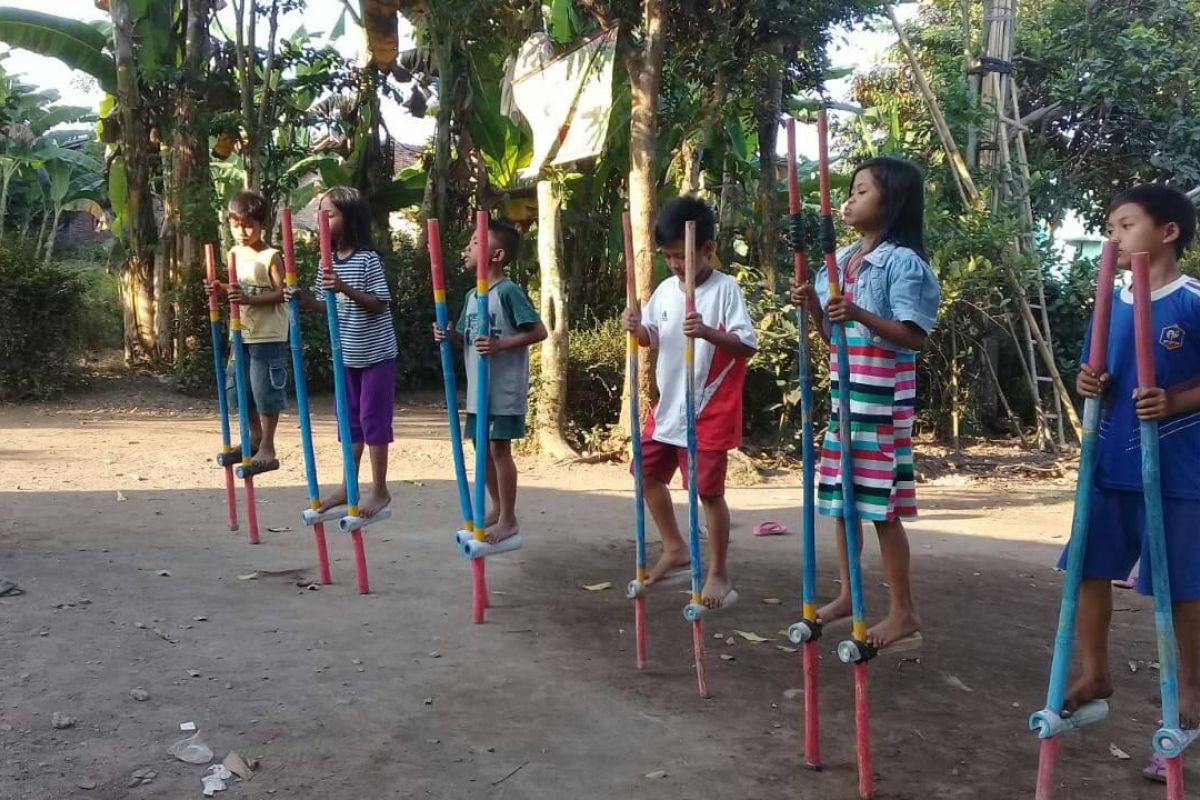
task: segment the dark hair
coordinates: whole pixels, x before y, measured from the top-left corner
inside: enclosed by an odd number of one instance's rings
[[[371,224],[369,207],[361,192],[356,189],[348,187],[334,187],[325,192],[322,199],[328,199],[341,213],[343,221],[340,241],[333,244],[340,248],[351,248],[355,250],[375,250],[371,233]]]
[[[695,243],[698,248],[714,239],[716,217],[711,207],[702,199],[693,195],[684,195],[672,199],[666,203],[660,211],[654,229],[654,240],[658,247],[681,241],[685,238],[685,223],[691,221],[695,222]]]
[[[489,237],[494,237],[505,254],[504,266],[512,262],[517,256],[520,248],[521,240],[521,233],[513,224],[505,220],[490,219],[488,225]]]
[[[251,220],[263,226],[267,225],[269,213],[268,204],[264,196],[260,192],[249,190],[243,190],[236,193],[229,203],[228,210],[229,214],[238,218]]]
[[[1191,200],[1180,190],[1162,183],[1148,183],[1134,186],[1119,193],[1111,202],[1106,213],[1106,217],[1122,205],[1135,204],[1141,207],[1154,221],[1160,227],[1172,222],[1178,226],[1179,235],[1174,244],[1176,256],[1181,256],[1186,249],[1195,239],[1197,228],[1196,210]]]
[[[857,167],[851,180],[851,186],[861,171],[868,169],[880,189],[882,197],[882,241],[911,249],[923,259],[927,259],[923,237],[924,191],[922,174],[919,168],[909,161],[887,157],[876,157],[865,161]]]

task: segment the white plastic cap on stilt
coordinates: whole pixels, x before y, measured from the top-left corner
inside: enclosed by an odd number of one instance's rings
[[[738,599],[738,594],[736,590],[730,590],[726,595],[721,606],[716,608],[710,608],[701,603],[688,603],[683,610],[683,615],[686,621],[692,622],[703,617],[709,613],[720,612],[728,609],[735,605]]]
[[[1076,730],[1107,719],[1109,712],[1109,706],[1106,700],[1094,700],[1083,704],[1071,714],[1065,715],[1046,709],[1036,712],[1030,716],[1029,730],[1037,732],[1040,739],[1051,738],[1069,730]]]
[[[644,582],[635,579],[630,581],[627,586],[626,595],[626,599],[634,599],[645,593],[646,587]]]
[[[343,516],[339,521],[339,528],[342,533],[350,533],[376,523],[390,518],[392,513],[390,507],[385,507],[378,512],[373,516],[368,518],[359,516],[355,517],[347,516]]]
[[[1168,759],[1179,757],[1193,743],[1200,731],[1196,729],[1185,730],[1161,728],[1155,733],[1153,742],[1154,750],[1160,755]]]
[[[342,518],[346,515],[346,509],[343,505],[322,511],[314,509],[305,509],[300,514],[300,519],[303,524],[310,527],[320,522],[325,522]]]
[[[485,541],[481,541],[471,538],[460,545],[460,549],[467,560],[474,560],[520,549],[523,545],[523,535],[519,532],[495,544]]]
[[[801,644],[809,641],[815,638],[815,630],[808,620],[802,620],[789,626],[787,630],[787,637],[792,644]]]
[[[459,529],[455,535],[455,540],[456,544],[460,549],[466,541],[474,539],[474,533],[465,529]]]

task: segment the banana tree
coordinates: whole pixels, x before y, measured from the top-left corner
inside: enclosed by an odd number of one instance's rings
[[[64,160],[55,159],[47,162],[44,169],[49,181],[46,199],[49,203],[51,222],[41,247],[44,261],[49,262],[53,254],[59,224],[63,213],[69,210],[86,210],[95,215],[100,208],[96,202],[103,188],[103,181],[98,172],[84,173],[72,168],[71,163]],[[98,212],[103,218],[103,211]]]
[[[60,61],[93,77],[104,91],[114,95],[117,87],[117,69],[113,56],[109,53],[111,28],[106,24],[92,24],[43,12],[14,8],[0,8],[0,40],[11,47],[25,49]]]

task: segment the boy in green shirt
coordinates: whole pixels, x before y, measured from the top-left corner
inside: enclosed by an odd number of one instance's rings
[[[520,243],[520,233],[510,223],[494,220],[489,222],[488,241],[488,298],[491,327],[491,337],[478,336],[476,290],[468,291],[457,325],[450,333],[453,342],[461,345],[467,336],[473,337],[474,347],[464,348],[467,380],[467,435],[474,439],[476,427],[476,380],[479,355],[488,355],[490,360],[488,415],[489,446],[487,484],[491,507],[486,520],[486,540],[494,544],[520,532],[515,510],[518,474],[510,443],[525,436],[529,389],[529,347],[547,338],[547,330],[524,291],[505,275],[505,269],[516,257]],[[472,275],[476,274],[477,241],[473,235],[464,254],[464,268]],[[445,334],[434,324],[434,340],[440,342]]]

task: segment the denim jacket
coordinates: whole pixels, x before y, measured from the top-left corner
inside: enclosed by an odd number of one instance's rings
[[[863,258],[859,271],[853,299],[854,303],[864,310],[886,319],[912,323],[928,334],[933,330],[940,303],[940,290],[936,277],[927,262],[912,250],[889,242],[881,244]],[[829,283],[826,268],[822,265],[813,284],[822,308],[826,308],[829,300]],[[862,243],[856,242],[839,250],[837,257],[839,271],[843,271]],[[887,347],[902,352],[914,352],[884,339],[872,331],[871,344]],[[828,331],[829,322],[826,318],[825,324]]]

